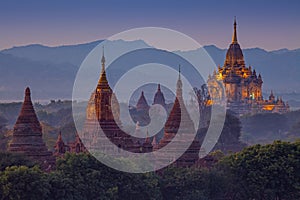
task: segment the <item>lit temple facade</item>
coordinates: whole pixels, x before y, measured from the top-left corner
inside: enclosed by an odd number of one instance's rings
[[[251,66],[247,67],[245,63],[243,53],[238,42],[237,35],[237,24],[235,19],[234,21],[234,30],[232,38],[232,41],[226,54],[226,58],[223,67],[218,67],[217,71],[214,71],[212,77],[210,74],[208,80],[208,85],[210,93],[213,99],[222,99],[222,95],[226,94],[227,102],[227,107],[235,113],[239,115],[250,113],[269,112],[273,112],[284,113],[289,111],[289,105],[280,98],[275,99],[272,91],[268,100],[264,100],[262,94],[262,86],[263,82],[262,77],[259,73],[258,76],[256,72]],[[222,91],[221,83],[223,83],[225,91]]]
[[[86,111],[86,118],[84,126],[81,137],[88,149],[98,150],[105,151],[110,149],[111,147],[104,138],[105,136],[113,143],[118,147],[128,151],[137,153],[140,152],[144,152],[143,145],[139,141],[139,140],[126,133],[121,129],[122,127],[119,117],[120,112],[119,109],[119,105],[116,97],[109,85],[106,75],[105,66],[105,58],[103,53],[101,61],[102,68],[99,80],[96,88],[91,95],[90,99],[89,99]],[[106,135],[102,138],[100,133],[104,133]],[[118,154],[118,149],[116,149],[116,154]]]

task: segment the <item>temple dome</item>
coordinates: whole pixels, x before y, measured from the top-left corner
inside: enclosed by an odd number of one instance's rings
[[[232,42],[230,45],[228,51],[227,49],[225,64],[224,62],[224,66],[228,66],[232,67],[237,66],[243,66],[245,65],[244,61],[244,57],[241,49],[239,43],[238,45],[237,34],[236,26],[237,28],[236,18],[234,21],[234,30],[232,38]]]
[[[236,65],[244,65],[244,57],[241,49],[239,44],[237,43],[232,43],[229,48],[226,54],[226,59],[224,65],[227,66],[232,66],[232,67]]]

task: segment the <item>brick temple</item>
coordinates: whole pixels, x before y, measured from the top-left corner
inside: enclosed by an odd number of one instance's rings
[[[88,103],[86,111],[86,118],[82,135],[81,135],[84,142],[88,147],[88,149],[98,150],[105,151],[106,149],[110,149],[110,147],[104,139],[99,135],[103,132],[108,139],[115,145],[119,148],[132,152],[144,152],[143,148],[143,144],[140,143],[138,139],[133,137],[122,130],[122,125],[119,119],[119,105],[116,97],[109,85],[106,75],[105,67],[105,63],[104,50],[103,51],[102,60],[101,58],[102,67],[99,80],[96,88],[92,94]],[[116,148],[116,154],[118,154],[117,150]]]
[[[169,157],[176,154],[176,152],[184,152],[173,164],[174,166],[181,167],[189,167],[193,165],[199,158],[198,156],[200,148],[200,144],[196,137],[195,139],[196,134],[196,130],[193,122],[186,108],[182,94],[182,83],[180,75],[180,68],[179,70],[179,76],[177,81],[176,94],[175,101],[164,127],[164,133],[163,137],[156,146],[156,150],[162,148],[170,143],[174,137],[179,137],[174,148],[169,148],[168,153],[167,151],[165,155],[161,154],[159,158],[165,161],[173,162],[175,158]],[[187,149],[185,145],[189,140],[193,141]],[[160,92],[160,87],[158,87],[158,92]],[[157,139],[154,137],[153,142]],[[157,94],[156,96],[155,100],[157,100]],[[162,103],[161,100],[157,102]],[[157,160],[158,162],[161,160]]]
[[[31,99],[31,94],[28,86],[25,91],[25,96],[24,101],[22,105],[21,111],[14,126],[12,140],[8,147],[8,151],[23,154],[33,160],[38,162],[42,169],[46,170],[51,169],[55,166],[55,159],[52,155],[52,152],[48,150],[43,140],[42,135],[42,128],[39,122],[34,109]]]

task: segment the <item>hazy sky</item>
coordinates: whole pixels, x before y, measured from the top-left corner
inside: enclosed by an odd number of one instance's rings
[[[138,27],[155,26],[169,28],[182,32],[190,36],[203,45],[214,44],[221,48],[227,48],[231,40],[233,18],[237,15],[238,27],[238,38],[242,48],[259,47],[269,50],[284,48],[292,49],[300,48],[300,1],[296,0],[272,0],[265,1],[259,0],[243,1],[223,0],[196,1],[182,0],[134,0],[130,1],[118,0],[97,1],[93,0],[56,0],[49,1],[33,0],[21,1],[9,0],[0,0],[0,49],[29,44],[37,43],[51,46],[82,43],[106,38],[119,32]]]

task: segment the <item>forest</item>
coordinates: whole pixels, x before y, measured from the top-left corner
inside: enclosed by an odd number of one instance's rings
[[[195,199],[206,200],[231,199],[239,200],[256,199],[261,199],[295,200],[300,198],[300,141],[290,142],[275,141],[271,144],[250,146],[237,153],[226,156],[219,151],[213,152],[209,155],[217,162],[208,167],[177,168],[170,166],[157,172],[138,174],[133,174],[117,171],[106,166],[87,153],[75,154],[66,154],[62,157],[57,159],[56,169],[50,172],[42,172],[36,163],[19,155],[5,152],[0,153],[0,199],[81,199]]]

